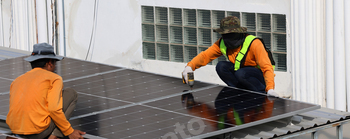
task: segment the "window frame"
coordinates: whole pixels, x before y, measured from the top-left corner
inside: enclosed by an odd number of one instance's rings
[[[221,37],[218,33],[211,31],[214,29],[219,28],[220,20],[224,17],[233,15],[238,17],[241,21],[241,26],[248,28],[247,32],[255,36],[265,38],[267,43],[267,46],[272,53],[276,62],[276,71],[287,72],[287,60],[288,56],[287,43],[287,32],[286,14],[257,13],[237,11],[198,9],[164,7],[154,6],[141,6],[142,12],[142,34],[143,54],[143,59],[150,59],[167,61],[187,63],[193,58],[201,52],[205,50],[212,45],[215,41]],[[209,63],[209,65],[216,65],[218,61],[222,61],[226,60],[224,56],[222,56]],[[167,17],[162,17],[163,21],[166,19],[166,22],[158,22],[159,21],[158,17],[166,15]],[[252,21],[246,20],[247,15],[255,17],[248,20],[254,20],[254,26]],[[160,52],[158,45],[161,45],[166,52]],[[164,30],[167,26],[167,30],[162,32],[158,30],[161,26]],[[153,9],[153,15],[145,15],[150,13],[149,9]],[[153,35],[154,39],[149,39],[147,35]],[[145,31],[152,30],[150,26],[153,26],[153,31],[145,33]],[[178,56],[182,50],[182,59]],[[157,12],[161,11],[165,12],[165,8],[166,8],[166,14]],[[164,49],[165,45],[169,45],[167,49]],[[159,41],[159,37],[165,37]],[[154,48],[144,48],[147,47],[151,47],[154,46]],[[150,17],[154,19],[146,19]],[[145,28],[146,25],[150,28]],[[207,17],[209,12],[209,18]],[[204,21],[211,20],[208,22]],[[266,37],[268,34],[269,38]]]

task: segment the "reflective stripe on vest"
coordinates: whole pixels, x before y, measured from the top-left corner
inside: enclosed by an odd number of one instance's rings
[[[252,35],[248,35],[245,39],[245,40],[242,47],[240,51],[237,55],[235,59],[235,63],[234,68],[235,66],[234,70],[236,71],[240,68],[241,62],[247,52],[249,47],[251,43],[256,37]],[[226,58],[228,60],[229,60],[226,53],[227,49],[227,48],[224,43],[223,39],[221,39],[220,45],[220,49],[222,53]]]
[[[229,61],[229,60],[226,53],[227,48],[224,43],[223,39],[221,39],[220,46],[220,50],[224,56],[225,56],[227,61]]]

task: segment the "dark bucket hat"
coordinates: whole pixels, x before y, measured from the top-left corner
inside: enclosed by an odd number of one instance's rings
[[[221,18],[220,24],[220,28],[212,30],[215,32],[218,32],[219,34],[236,33],[246,33],[247,29],[246,27],[241,27],[239,18],[235,16],[230,16],[226,17],[222,19]]]
[[[56,56],[56,54],[55,54],[53,46],[49,45],[51,44],[45,43],[40,43],[38,44],[34,44],[33,48],[33,52],[32,52],[31,56],[24,59],[25,60],[29,62],[30,62],[40,59],[55,59],[59,61],[63,59],[63,57],[61,56]]]

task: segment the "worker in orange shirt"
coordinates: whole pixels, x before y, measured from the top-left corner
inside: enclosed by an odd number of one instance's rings
[[[247,29],[248,28],[240,26],[240,20],[234,16],[229,16],[222,19],[220,23],[220,28],[214,30],[214,32],[218,32],[222,37],[206,50],[200,53],[189,62],[182,73],[186,83],[188,79],[187,73],[192,72],[196,69],[206,65],[213,60],[223,55],[226,57],[227,61],[220,61],[216,66],[217,75],[229,86],[265,93],[275,96],[279,96],[274,90],[275,85],[274,80],[274,68],[273,66],[274,62],[272,56],[269,51],[264,45],[262,40],[246,33]]]
[[[33,69],[20,76],[13,81],[10,88],[9,111],[6,122],[15,136],[32,139],[40,139],[45,138],[54,139],[60,137],[67,136],[71,139],[82,139],[82,137],[86,133],[79,130],[74,130],[68,120],[72,114],[77,101],[77,93],[75,90],[68,88],[63,90],[63,84],[62,77],[54,73],[56,65],[56,61],[61,61],[63,57],[55,55],[53,46],[46,43],[42,43],[33,45],[34,49],[30,57],[24,59],[30,63]]]

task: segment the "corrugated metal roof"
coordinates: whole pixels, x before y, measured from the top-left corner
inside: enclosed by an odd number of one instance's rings
[[[252,139],[271,138],[283,136],[300,132],[301,131],[309,130],[327,125],[331,127],[339,125],[340,124],[333,124],[342,121],[346,122],[350,122],[350,113],[331,109],[327,108],[322,108],[320,109],[303,113],[292,117],[278,120],[249,128],[236,131],[229,133],[224,136],[230,136],[230,138],[239,138]]]

